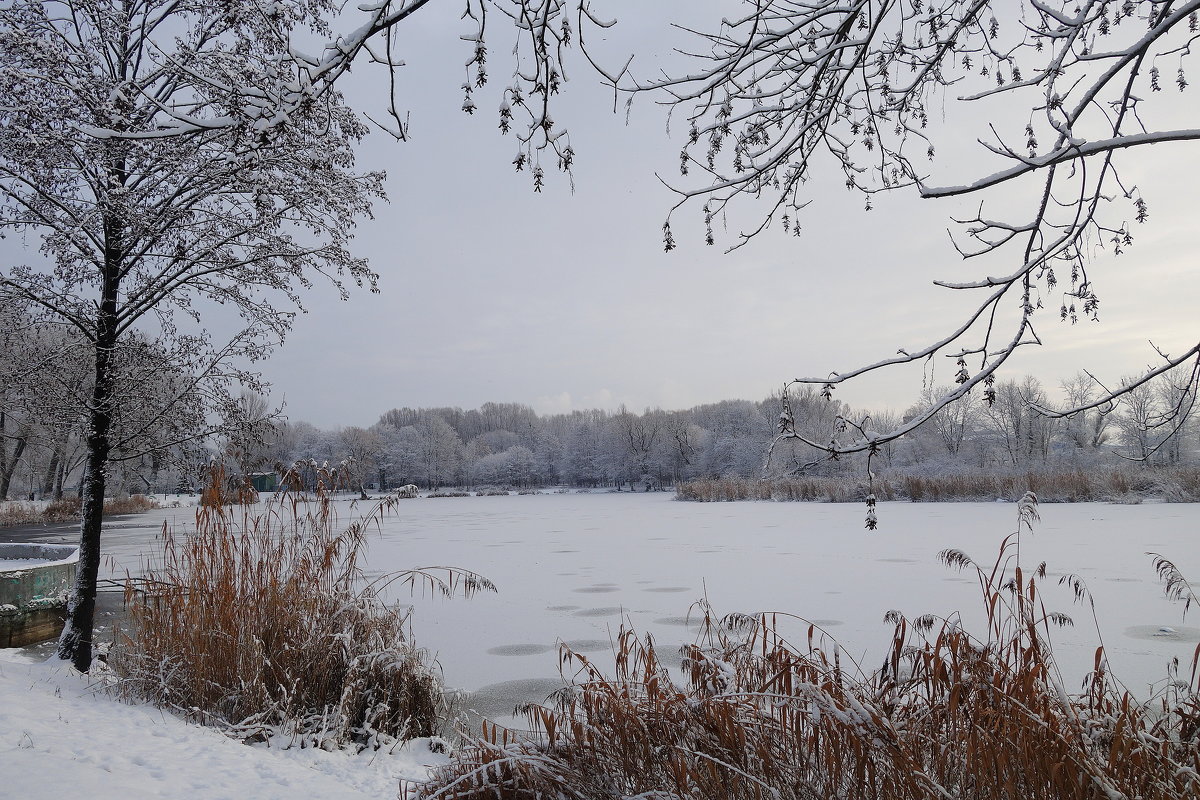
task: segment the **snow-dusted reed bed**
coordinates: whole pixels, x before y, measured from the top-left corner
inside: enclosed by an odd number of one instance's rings
[[[417,791],[419,800],[486,800],[533,797],[590,798],[611,796],[697,800],[808,800],[832,796],[852,800],[958,798],[965,800],[1093,800],[1097,797],[1183,800],[1199,793],[1200,653],[1183,675],[1142,701],[1110,677],[1101,650],[1079,692],[1065,688],[1049,635],[1067,619],[1045,607],[1039,587],[1048,577],[1044,565],[1022,570],[1022,536],[1038,518],[1036,497],[1030,492],[1020,500],[1018,529],[1003,541],[993,562],[977,561],[958,548],[942,551],[938,561],[977,579],[986,619],[981,626],[964,626],[960,617],[887,615],[894,630],[881,665],[868,671],[850,662],[814,623],[801,638],[784,632],[789,617],[772,612],[718,616],[703,602],[703,632],[675,672],[659,661],[654,643],[622,630],[610,671],[567,649],[562,662],[575,670],[572,683],[549,703],[524,709],[533,732],[522,734],[488,725]],[[1195,592],[1174,564],[1160,557],[1154,566],[1174,597],[1195,603]],[[1077,577],[1067,580],[1077,598],[1091,598]]]
[[[705,502],[748,500],[849,502],[862,501],[872,492],[879,500],[946,501],[1018,500],[1027,490],[1033,490],[1042,502],[1086,502],[1095,501],[1140,502],[1144,499],[1159,499],[1174,502],[1200,502],[1200,468],[1183,466],[1147,468],[1140,466],[1128,469],[1049,469],[1022,471],[981,471],[941,474],[907,474],[899,472],[886,472],[876,477],[873,483],[856,474],[836,477],[805,476],[759,480],[735,477],[698,479],[685,482],[678,489],[678,499]]]
[[[78,497],[53,501],[0,501],[0,528],[22,525],[30,525],[56,523],[76,520],[80,518],[82,505]],[[111,498],[105,500],[104,516],[138,513],[157,507],[157,502],[143,495],[134,494],[127,498],[116,499]]]

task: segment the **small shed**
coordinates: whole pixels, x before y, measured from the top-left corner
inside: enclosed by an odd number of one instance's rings
[[[256,492],[272,492],[276,490],[278,486],[278,477],[276,473],[272,472],[262,472],[258,473],[251,473],[248,477]]]

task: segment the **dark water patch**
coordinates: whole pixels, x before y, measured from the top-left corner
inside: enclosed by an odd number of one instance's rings
[[[581,552],[576,549],[559,549],[550,551],[551,553],[560,554],[569,554]]]
[[[618,606],[614,607],[600,607],[584,609],[574,613],[574,616],[583,617],[596,617],[620,615],[626,610],[621,607]]]
[[[567,641],[563,643],[572,650],[581,653],[605,651],[612,649],[612,642],[605,639],[582,639]]]
[[[553,648],[547,645],[527,643],[525,644],[516,644],[504,645],[488,649],[486,652],[491,655],[500,656],[525,656],[542,654],[550,652]]]
[[[694,616],[690,618],[683,616],[670,616],[660,618],[653,620],[654,623],[662,625],[689,627],[699,627],[703,621],[702,617]]]
[[[655,645],[655,653],[660,663],[668,667],[675,668],[681,668],[683,659],[682,645]]]
[[[610,585],[592,585],[594,586],[582,587],[571,590],[576,593],[610,593],[619,591],[618,587]]]
[[[561,679],[534,678],[508,681],[485,686],[476,691],[463,695],[460,702],[462,707],[476,712],[487,718],[494,718],[513,715],[517,706],[526,703],[541,703],[565,685]]]
[[[557,611],[561,612],[568,611],[573,611],[577,610],[581,608],[581,606],[575,605],[557,605],[553,606],[548,606],[546,610],[553,611]]]

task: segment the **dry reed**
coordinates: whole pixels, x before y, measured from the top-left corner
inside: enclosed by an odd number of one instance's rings
[[[595,800],[620,797],[647,800],[824,800],[1065,800],[1100,799],[1180,800],[1200,796],[1200,706],[1195,659],[1189,680],[1170,682],[1150,700],[1137,701],[1109,676],[1101,647],[1081,695],[1066,693],[1049,644],[1050,628],[1068,621],[1043,607],[1044,565],[1028,573],[1020,567],[1019,530],[1005,539],[994,565],[978,565],[958,550],[942,553],[943,563],[977,575],[988,621],[976,637],[955,621],[927,617],[909,621],[893,611],[894,632],[883,668],[869,675],[849,664],[816,626],[808,625],[806,642],[792,643],[780,633],[782,614],[734,615],[719,620],[704,606],[705,631],[698,643],[684,649],[683,682],[677,682],[660,663],[652,642],[623,629],[617,641],[615,677],[607,677],[588,658],[563,648],[563,666],[578,673],[551,707],[531,706],[526,711],[535,735],[526,737],[492,724],[414,793],[424,800]],[[1020,503],[1021,526],[1037,518],[1031,495]],[[1086,601],[1086,589],[1076,581],[1071,584]]]
[[[809,477],[780,478],[765,480],[728,477],[701,479],[683,482],[677,488],[677,499],[704,502],[718,502],[744,500],[851,502],[863,502],[872,490],[866,481],[843,478]],[[889,480],[876,480],[874,490],[879,499],[891,500],[896,498],[896,491]]]
[[[1017,500],[1027,491],[1034,491],[1042,502],[1139,501],[1145,497],[1159,497],[1174,502],[1200,502],[1200,469],[1188,467],[1170,467],[1135,470],[1035,470],[1015,472],[991,472],[979,471],[936,475],[890,474],[874,478],[874,493],[879,500],[905,499],[915,502]],[[871,493],[871,485],[856,475],[841,477],[800,476],[757,480],[733,477],[700,479],[680,483],[676,499],[706,502],[746,500],[861,502]]]
[[[15,502],[0,503],[0,527],[57,523],[74,521],[80,519],[82,511],[82,501],[76,497],[52,501],[43,508],[31,503]],[[140,513],[159,507],[155,501],[143,495],[133,494],[126,498],[109,498],[104,501],[104,516]]]
[[[259,512],[214,505],[197,509],[194,533],[179,537],[164,524],[160,559],[126,587],[131,619],[108,657],[120,692],[152,702],[247,741],[279,740],[291,744],[329,748],[344,746],[375,747],[439,731],[446,706],[441,680],[426,654],[415,646],[406,627],[407,613],[382,601],[378,593],[385,582],[404,581],[448,594],[495,588],[471,572],[420,570],[394,574],[368,584],[360,571],[366,533],[396,501],[379,501],[369,513],[340,528],[327,496],[319,492],[316,503],[306,503],[285,492]]]

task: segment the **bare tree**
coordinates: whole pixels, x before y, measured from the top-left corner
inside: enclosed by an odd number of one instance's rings
[[[361,499],[367,499],[366,484],[368,479],[379,467],[379,459],[382,454],[384,444],[382,439],[375,431],[353,426],[343,430],[340,437],[343,451],[346,455],[348,461],[352,461],[356,467],[354,474]]]
[[[59,653],[84,671],[89,667],[106,470],[117,453],[112,433],[134,390],[135,359],[121,375],[119,353],[140,330],[146,350],[161,354],[190,377],[149,409],[147,418],[172,418],[179,406],[201,401],[227,411],[237,401],[233,387],[260,388],[245,364],[261,357],[288,332],[301,292],[322,276],[341,294],[349,284],[375,288],[375,274],[348,250],[353,224],[381,194],[381,175],[354,171],[353,149],[367,127],[343,102],[337,88],[356,61],[373,60],[393,69],[401,65],[395,29],[433,0],[384,0],[349,10],[333,0],[216,3],[169,0],[14,0],[0,6],[0,230],[26,232],[41,239],[41,255],[0,270],[0,290],[82,335],[91,355],[80,566]],[[565,80],[561,59],[587,17],[581,10],[572,25],[565,0],[467,0],[463,34],[469,54],[463,111],[474,111],[473,94],[487,81],[488,10],[498,13],[516,39],[514,75],[502,98],[502,125],[519,139],[518,167],[527,167],[537,190],[545,178],[534,154],[548,150],[567,171],[574,157],[569,138],[550,113],[550,102]],[[236,309],[242,326],[227,337],[214,337],[199,322],[215,303]],[[405,118],[394,89],[385,115],[372,120],[400,140],[407,137]],[[329,43],[310,56],[304,45],[315,38]],[[349,27],[343,36],[332,31],[334,20]]]
[[[998,384],[993,402],[985,407],[984,412],[1002,441],[1009,463],[1015,467],[1025,468],[1036,462],[1046,462],[1051,440],[1051,420],[1036,411],[1034,407],[1046,407],[1048,402],[1040,382],[1032,376],[1026,376],[1020,381],[1004,381]]]
[[[1164,416],[1168,428],[1163,437],[1162,449],[1165,461],[1172,464],[1179,463],[1183,458],[1185,446],[1195,427],[1193,415],[1198,386],[1195,376],[1176,374],[1161,377],[1157,382],[1156,389],[1158,393],[1160,406],[1164,411]]]
[[[435,489],[455,480],[461,467],[463,458],[463,445],[456,431],[441,416],[431,412],[423,415],[415,425],[417,449],[415,468],[428,488]]]
[[[954,403],[945,406],[929,421],[947,453],[952,456],[957,456],[974,428],[979,409],[974,397],[968,394]],[[941,395],[951,391],[947,389],[935,390],[930,389],[922,395],[922,404],[929,405],[937,403]]]
[[[1092,403],[1096,395],[1102,390],[1090,376],[1081,372],[1060,384],[1065,396],[1065,408],[1070,409],[1083,409],[1072,414],[1066,419],[1065,431],[1068,442],[1077,452],[1094,452],[1107,442],[1110,416],[1114,406],[1110,403],[1100,407],[1093,407]]]
[[[955,254],[990,264],[1008,258],[1002,274],[936,283],[949,289],[979,296],[942,339],[869,365],[796,381],[832,391],[837,385],[869,372],[944,356],[957,362],[956,389],[890,432],[858,433],[832,441],[810,437],[786,424],[780,438],[802,440],[829,456],[871,450],[924,424],[978,386],[990,403],[995,372],[1020,348],[1041,343],[1036,326],[1045,315],[1072,322],[1098,317],[1100,287],[1088,270],[1097,249],[1120,254],[1133,244],[1134,228],[1149,218],[1149,203],[1119,169],[1151,146],[1200,139],[1200,127],[1176,127],[1178,103],[1166,98],[1185,89],[1200,0],[1058,0],[1021,4],[982,0],[817,0],[808,3],[762,0],[707,30],[697,30],[685,76],[636,80],[628,70],[609,75],[615,87],[653,94],[671,107],[686,131],[675,188],[680,198],[664,226],[665,247],[672,250],[674,212],[689,205],[697,210],[713,243],[714,221],[725,218],[738,198],[764,198],[766,210],[732,242],[736,249],[772,223],[799,236],[804,207],[828,188],[820,177],[834,169],[869,209],[877,192],[911,191],[923,198],[976,198],[978,211],[956,221]],[[968,162],[963,179],[939,185],[928,176],[939,151],[975,124],[983,156]],[[1185,344],[1137,379],[1138,383],[1200,358],[1200,343]],[[1005,201],[997,214],[983,201],[1000,193]]]
[[[1122,399],[1122,411],[1117,416],[1117,426],[1121,433],[1122,442],[1127,450],[1128,458],[1145,462],[1158,448],[1159,443],[1154,435],[1157,424],[1162,416],[1156,391],[1152,385],[1142,384],[1125,393]],[[1122,383],[1130,383],[1133,379],[1125,378]]]

